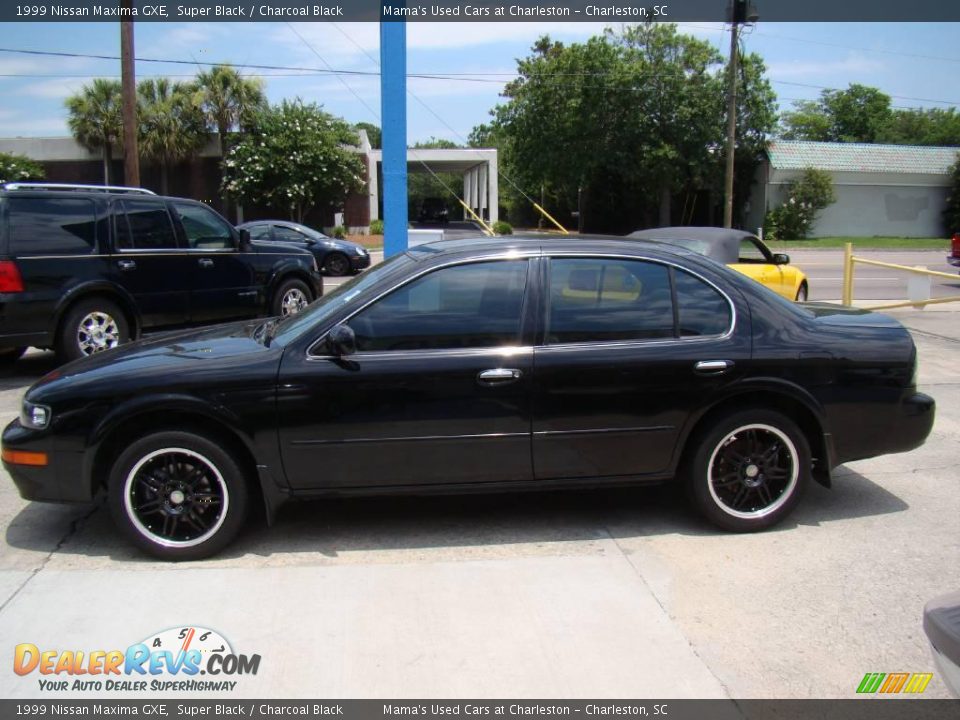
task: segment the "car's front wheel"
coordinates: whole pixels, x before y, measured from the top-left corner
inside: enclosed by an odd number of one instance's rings
[[[92,298],[79,302],[68,310],[60,326],[57,347],[58,354],[66,361],[73,360],[109,350],[130,340],[129,324],[123,312],[114,302],[101,298]]]
[[[349,274],[351,270],[350,260],[344,254],[337,252],[331,252],[326,256],[323,268],[325,273],[332,276],[344,276]]]
[[[225,547],[240,529],[246,515],[247,489],[243,472],[234,459],[216,443],[206,437],[178,431],[164,431],[145,436],[134,442],[118,456],[111,470],[108,488],[110,509],[116,523],[137,546],[156,557],[167,560],[190,560],[208,557]]]
[[[750,532],[765,529],[779,522],[791,512],[798,502],[810,476],[811,456],[808,440],[794,421],[779,412],[757,408],[728,413],[711,423],[708,429],[699,436],[685,470],[685,480],[689,496],[703,515],[721,528],[737,532]]]

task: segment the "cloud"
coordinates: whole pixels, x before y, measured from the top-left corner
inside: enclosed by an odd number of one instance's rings
[[[58,78],[32,82],[16,91],[18,95],[41,98],[64,99],[77,92],[86,84],[91,82],[91,78],[76,77],[74,78]]]
[[[768,65],[768,74],[771,78],[784,79],[811,78],[820,76],[847,77],[853,74],[868,74],[884,70],[886,65],[880,60],[867,58],[857,52],[850,52],[845,58],[829,60],[774,62]]]

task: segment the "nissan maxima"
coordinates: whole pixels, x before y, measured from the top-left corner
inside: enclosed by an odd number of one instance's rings
[[[149,339],[68,364],[39,380],[24,396],[21,416],[3,432],[2,460],[24,499],[82,503],[105,491],[114,520],[134,544],[160,558],[178,560],[208,556],[224,548],[244,525],[252,499],[262,499],[269,520],[286,501],[353,494],[602,487],[625,483],[682,482],[694,506],[716,526],[738,532],[763,530],[792,512],[811,480],[829,486],[832,468],[849,461],[910,450],[924,443],[934,422],[934,400],[916,390],[917,351],[907,329],[887,315],[823,304],[793,303],[705,256],[671,245],[604,238],[539,238],[457,239],[422,245],[388,260],[329,293],[295,316],[227,325]]]

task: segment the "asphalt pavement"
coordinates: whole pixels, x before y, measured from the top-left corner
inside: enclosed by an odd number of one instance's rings
[[[499,697],[553,698],[816,697],[851,698],[865,672],[935,672],[921,626],[922,605],[931,597],[958,588],[960,493],[956,470],[956,439],[960,430],[960,307],[942,306],[935,310],[895,313],[913,332],[920,356],[920,387],[938,400],[938,419],[927,445],[910,453],[851,463],[836,470],[833,490],[812,484],[792,518],[771,531],[749,535],[724,534],[698,518],[668,487],[461,497],[339,499],[286,507],[272,528],[256,517],[221,557],[176,565],[154,562],[131,547],[117,532],[102,501],[74,507],[24,502],[0,469],[0,632],[12,657],[12,644],[30,642],[43,649],[121,649],[166,629],[191,626],[213,629],[229,640],[236,652],[261,655],[259,673],[237,678],[235,690],[181,695],[202,698]],[[25,387],[55,366],[49,354],[32,352],[0,379],[0,422],[14,419]],[[37,674],[20,677],[8,665],[0,675],[0,698],[67,697],[66,693],[40,690]],[[948,697],[936,674],[924,696]],[[105,692],[79,692],[70,697],[104,697]],[[151,695],[147,693],[113,692],[112,697]]]

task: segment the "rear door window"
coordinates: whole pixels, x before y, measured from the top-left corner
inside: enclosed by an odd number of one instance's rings
[[[169,213],[164,205],[160,203],[134,199],[126,199],[117,203],[118,209],[116,216],[116,245],[118,250],[152,250],[177,249],[178,245]]]
[[[21,198],[8,196],[9,230],[9,254],[19,256],[44,255],[89,255],[96,247],[97,226],[95,205],[92,200],[81,198]]]

